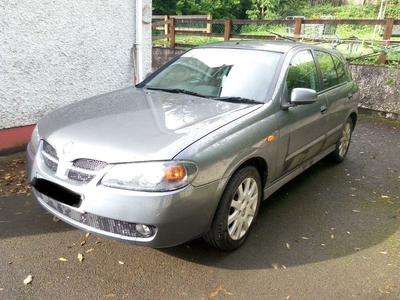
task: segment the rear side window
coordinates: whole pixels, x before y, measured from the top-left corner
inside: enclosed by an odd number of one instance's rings
[[[322,51],[315,51],[318,62],[321,69],[322,75],[323,85],[323,89],[327,89],[335,86],[341,83],[346,81],[346,75],[342,63],[335,57],[336,60],[335,63],[333,57],[329,53]],[[338,71],[337,66],[339,69]]]
[[[341,83],[345,83],[347,80],[346,75],[345,68],[343,64],[337,56],[332,55],[337,72],[338,76],[339,84]]]
[[[307,88],[312,89],[317,91],[320,90],[319,85],[317,71],[313,57],[310,51],[306,50],[299,53],[292,59],[288,72],[286,80],[288,90],[288,94],[290,98],[291,93],[294,88]]]

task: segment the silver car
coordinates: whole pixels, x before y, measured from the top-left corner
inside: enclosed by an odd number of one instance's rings
[[[68,105],[47,115],[37,124],[27,149],[28,172],[35,196],[44,208],[62,220],[85,231],[116,240],[152,247],[169,247],[203,236],[209,244],[223,250],[234,250],[243,244],[255,222],[261,203],[284,184],[327,155],[337,162],[342,162],[346,156],[357,117],[359,91],[342,56],[336,51],[294,42],[256,42],[241,41],[217,43],[194,48],[175,58],[137,85]]]

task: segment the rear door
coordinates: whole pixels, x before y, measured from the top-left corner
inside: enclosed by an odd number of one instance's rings
[[[321,50],[316,50],[315,54],[321,73],[322,80],[321,95],[326,98],[327,118],[327,139],[324,147],[327,147],[335,143],[338,138],[341,131],[342,127],[348,116],[350,101],[352,94],[353,84],[348,81],[344,63],[336,56],[328,52]]]

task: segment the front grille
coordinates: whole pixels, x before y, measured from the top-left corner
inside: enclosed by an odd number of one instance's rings
[[[99,230],[128,237],[139,238],[149,238],[154,236],[157,231],[156,227],[149,225],[147,225],[149,232],[144,235],[137,230],[136,227],[137,224],[123,221],[116,220],[100,216],[90,213],[82,213],[71,208],[46,196],[42,195],[43,201],[47,203],[51,207],[63,215],[80,223]]]
[[[102,161],[101,161],[89,159],[79,159],[75,161],[74,160],[73,166],[79,168],[87,170],[98,171],[103,169],[103,168],[108,164]]]
[[[74,170],[70,170],[68,174],[68,178],[72,180],[87,183],[89,182],[96,176],[94,175],[89,174]]]
[[[68,179],[79,182],[85,184],[89,183],[97,174],[100,171],[106,167],[107,163],[102,161],[91,159],[82,158],[74,161],[63,173],[68,173]],[[44,163],[51,171],[57,172],[59,165],[59,159],[57,155],[57,151],[47,142],[43,140],[43,145],[42,156]]]
[[[68,174],[68,178],[72,180],[77,181],[84,183],[88,183],[89,182],[95,177],[96,173],[97,172],[101,170],[108,165],[107,164],[106,162],[90,159],[78,159],[73,162],[73,166],[74,168],[69,170]]]
[[[43,141],[43,151],[42,149],[43,160],[46,166],[50,169],[55,172],[57,171],[58,163],[58,159],[56,150],[48,143],[45,141]]]

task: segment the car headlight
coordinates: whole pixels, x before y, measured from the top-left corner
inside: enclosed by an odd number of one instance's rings
[[[36,153],[38,149],[40,142],[41,139],[38,130],[38,125],[36,125],[32,133],[31,139],[29,145],[30,148],[33,153]]]
[[[142,191],[168,191],[177,189],[188,185],[195,177],[197,173],[197,167],[193,162],[181,161],[161,161],[157,162],[148,162],[121,164],[116,165],[111,168],[102,179],[101,184],[108,187],[131,190]]]

